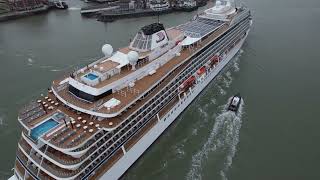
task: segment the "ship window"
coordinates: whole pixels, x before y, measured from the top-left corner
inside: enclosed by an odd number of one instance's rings
[[[109,90],[102,94],[98,96],[95,96],[84,92],[70,85],[69,88],[69,92],[70,92],[74,95],[81,99],[91,102],[93,102],[98,100],[110,94],[112,94],[112,90]]]

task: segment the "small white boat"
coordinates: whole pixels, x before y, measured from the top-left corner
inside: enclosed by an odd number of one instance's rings
[[[227,111],[232,111],[236,113],[238,112],[242,99],[240,95],[241,94],[236,94],[238,95],[233,96],[231,100],[230,101],[229,105],[227,109],[229,110]]]

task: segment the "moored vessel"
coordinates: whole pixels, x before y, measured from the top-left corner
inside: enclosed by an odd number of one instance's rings
[[[228,2],[221,2],[197,15],[193,20],[177,26],[166,29],[162,23],[154,23],[141,28],[127,47],[114,51],[112,46],[107,44],[102,47],[104,57],[92,63],[54,81],[47,94],[43,94],[20,110],[18,120],[22,127],[21,138],[18,145],[14,171],[14,177],[18,179],[118,179],[170,125],[179,115],[222,70],[242,46],[249,32],[252,22],[249,9],[244,6],[234,7]]]

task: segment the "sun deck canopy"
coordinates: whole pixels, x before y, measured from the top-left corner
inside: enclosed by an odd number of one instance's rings
[[[183,31],[185,35],[190,37],[193,38],[201,38],[213,31],[219,28],[223,23],[223,22],[216,20],[202,18],[198,17],[197,19],[181,25],[177,27],[179,30]]]
[[[119,69],[129,64],[128,55],[123,53],[119,51],[117,51],[113,56],[108,59],[114,62],[118,63],[120,64],[116,67]]]
[[[198,38],[186,37],[181,43],[182,46],[186,46],[191,45],[199,41],[201,38]]]

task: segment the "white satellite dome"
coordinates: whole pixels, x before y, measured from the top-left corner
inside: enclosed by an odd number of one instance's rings
[[[132,70],[135,70],[135,66],[139,58],[139,54],[135,51],[131,51],[127,54],[130,65],[132,65]]]
[[[102,46],[102,52],[106,57],[110,57],[112,55],[113,51],[113,47],[109,44],[106,44]]]
[[[139,58],[139,54],[135,51],[130,51],[128,54],[128,58],[129,62],[137,62]]]

